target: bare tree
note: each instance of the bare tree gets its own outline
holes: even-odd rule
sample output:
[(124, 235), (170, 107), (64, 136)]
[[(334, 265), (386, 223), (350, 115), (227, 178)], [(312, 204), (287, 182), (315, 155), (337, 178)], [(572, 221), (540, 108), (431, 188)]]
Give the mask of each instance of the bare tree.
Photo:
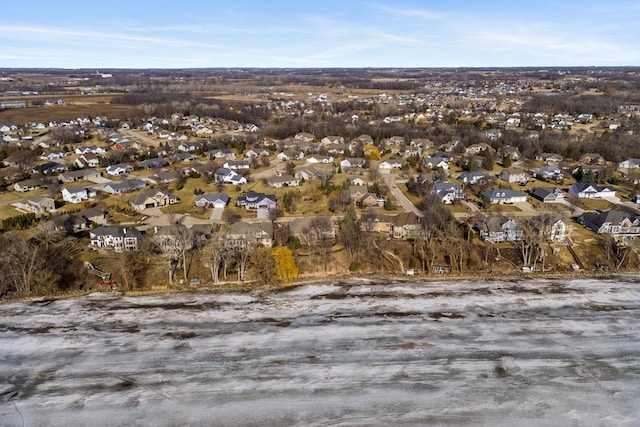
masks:
[(185, 283), (187, 282), (188, 272), (187, 254), (194, 248), (195, 240), (192, 230), (180, 224), (175, 224), (171, 226), (170, 234), (171, 232), (173, 240), (172, 247), (172, 251), (179, 259), (183, 269), (183, 275)]
[(321, 168), (323, 169), (318, 169), (316, 176), (320, 179), (320, 188), (323, 192), (324, 191), (328, 190), (330, 182), (334, 174), (334, 172), (332, 168)]
[(329, 217), (314, 217), (310, 222), (308, 226), (303, 231), (304, 243), (310, 248), (322, 259), (324, 271), (327, 271), (327, 264), (332, 244), (333, 244), (335, 228), (333, 223)]
[(354, 207), (351, 205), (348, 209), (345, 215), (339, 224), (339, 230), (341, 239), (347, 250), (352, 261), (356, 260), (360, 256), (362, 247), (362, 238), (363, 236), (360, 231), (359, 221)]
[(246, 239), (243, 245), (242, 245), (236, 249), (234, 258), (235, 258), (237, 270), (237, 276), (239, 281), (244, 281), (250, 258), (252, 253), (257, 247), (257, 245), (249, 239)]
[(3, 238), (1, 243), (3, 248), (2, 255), (2, 267), (4, 279), (14, 287), (17, 292), (28, 294), (34, 291), (39, 281), (39, 277), (45, 273), (46, 259), (45, 252), (42, 246), (32, 240), (27, 240), (16, 235), (10, 234)]
[(216, 233), (210, 239), (207, 247), (209, 255), (209, 266), (211, 271), (212, 279), (215, 285), (219, 282), (220, 270), (223, 265), (223, 260), (225, 252), (225, 243), (220, 233)]

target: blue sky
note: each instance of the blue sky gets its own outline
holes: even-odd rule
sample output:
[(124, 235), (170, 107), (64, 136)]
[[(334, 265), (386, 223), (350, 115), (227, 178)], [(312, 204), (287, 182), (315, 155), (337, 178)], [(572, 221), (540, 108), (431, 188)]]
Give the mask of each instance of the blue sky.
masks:
[(301, 0), (163, 1), (44, 1), (24, 0), (6, 2), (0, 15), (0, 67), (128, 68), (251, 67), (451, 67), (640, 65), (640, 2), (631, 0), (505, 1), (500, 0), (418, 1)]

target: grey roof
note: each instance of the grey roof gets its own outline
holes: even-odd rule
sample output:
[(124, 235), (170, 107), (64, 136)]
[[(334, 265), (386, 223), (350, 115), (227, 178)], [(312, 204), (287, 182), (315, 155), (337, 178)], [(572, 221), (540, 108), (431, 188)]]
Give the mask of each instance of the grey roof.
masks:
[(608, 210), (610, 211), (596, 212), (587, 212), (583, 214), (579, 217), (579, 221), (582, 223), (586, 222), (594, 225), (600, 228), (603, 224), (610, 223), (614, 225), (621, 223), (626, 217), (633, 222), (636, 218), (636, 217), (628, 213), (623, 212), (618, 210)]
[(122, 237), (126, 236), (137, 237), (141, 237), (142, 233), (138, 230), (134, 228), (114, 226), (101, 226), (92, 230), (90, 233), (93, 236), (109, 236)]
[(501, 198), (526, 197), (526, 194), (519, 191), (514, 190), (507, 188), (499, 188), (497, 189), (492, 189), (487, 191), (483, 193), (483, 197), (484, 196), (490, 199)]
[(208, 201), (211, 202), (222, 201), (226, 204), (229, 202), (230, 198), (229, 196), (223, 193), (216, 193), (214, 194), (203, 194), (196, 197), (196, 202), (203, 199)]
[(537, 198), (535, 199), (543, 200), (552, 194), (554, 199), (556, 198), (558, 189), (554, 187), (536, 187), (529, 192), (531, 196)]

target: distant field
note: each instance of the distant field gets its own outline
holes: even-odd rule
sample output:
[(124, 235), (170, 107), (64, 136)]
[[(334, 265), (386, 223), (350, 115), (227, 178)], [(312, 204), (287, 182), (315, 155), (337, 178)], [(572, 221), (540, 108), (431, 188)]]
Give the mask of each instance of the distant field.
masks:
[(114, 105), (107, 103), (80, 103), (73, 105), (45, 106), (11, 109), (0, 111), (0, 123), (23, 124), (31, 121), (48, 123), (50, 121), (69, 120), (89, 116), (93, 117), (98, 116), (106, 116), (110, 118), (125, 118), (129, 116), (137, 110), (135, 106), (123, 105)]

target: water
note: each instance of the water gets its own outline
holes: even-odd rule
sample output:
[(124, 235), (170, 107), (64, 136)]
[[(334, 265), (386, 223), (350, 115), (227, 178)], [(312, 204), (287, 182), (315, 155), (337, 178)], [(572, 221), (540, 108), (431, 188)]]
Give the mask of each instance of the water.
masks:
[(103, 294), (52, 302), (12, 303), (0, 305), (0, 426), (62, 425), (66, 426), (147, 425), (174, 426), (194, 425), (303, 426), (400, 425), (488, 425), (640, 426), (640, 288), (633, 276), (604, 280), (428, 283), (406, 282), (382, 283), (365, 280), (305, 286), (279, 293), (165, 295), (127, 298)]

